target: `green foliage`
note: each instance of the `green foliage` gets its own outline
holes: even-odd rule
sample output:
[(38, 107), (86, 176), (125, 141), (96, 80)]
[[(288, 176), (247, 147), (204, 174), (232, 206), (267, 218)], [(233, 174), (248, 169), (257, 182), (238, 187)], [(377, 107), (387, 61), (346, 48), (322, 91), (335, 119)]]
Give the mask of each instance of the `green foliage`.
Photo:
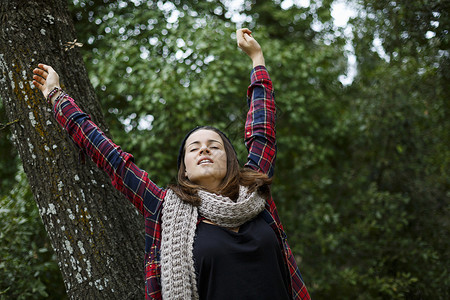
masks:
[(50, 244), (31, 193), (24, 173), (21, 169), (16, 178), (16, 182), (7, 194), (0, 197), (0, 295), (0, 299), (66, 299), (65, 291), (61, 275)]
[[(448, 117), (448, 53), (443, 52), (449, 39), (442, 31), (442, 25), (448, 24), (448, 11), (443, 3), (434, 0), (424, 7), (417, 2), (401, 2), (393, 5), (384, 1), (365, 1), (361, 4), (367, 9), (367, 14), (362, 13), (353, 22), (356, 33), (354, 41), (356, 55), (359, 61), (359, 74), (349, 91), (354, 101), (354, 111), (361, 136), (355, 139), (355, 162), (364, 167), (360, 169), (379, 190), (400, 195), (410, 200), (408, 204), (391, 216), (402, 220), (401, 213), (407, 213), (408, 225), (402, 234), (397, 234), (396, 253), (403, 260), (398, 259), (390, 269), (395, 270), (398, 278), (403, 281), (405, 297), (409, 299), (431, 298), (436, 299), (447, 299), (450, 292), (448, 267), (445, 262), (450, 259), (449, 244), (450, 227), (448, 222), (449, 210), (449, 156), (448, 139), (450, 132)], [(416, 284), (408, 283), (409, 278), (402, 278), (401, 271), (417, 278)], [(373, 39), (381, 38), (381, 47), (371, 47)], [(402, 245), (411, 245), (402, 251)], [(414, 22), (419, 26), (412, 26)]]

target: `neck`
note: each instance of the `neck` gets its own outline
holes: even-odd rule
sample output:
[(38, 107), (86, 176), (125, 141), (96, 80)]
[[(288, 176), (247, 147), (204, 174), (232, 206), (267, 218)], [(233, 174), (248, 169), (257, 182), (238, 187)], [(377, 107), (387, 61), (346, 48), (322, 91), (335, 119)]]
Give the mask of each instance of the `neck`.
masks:
[(222, 180), (216, 180), (213, 176), (209, 176), (207, 177), (199, 178), (195, 183), (199, 185), (202, 188), (208, 191), (213, 193), (217, 193)]
[(210, 183), (200, 183), (199, 185), (204, 189), (212, 193), (217, 193), (218, 191), (219, 183), (212, 182)]

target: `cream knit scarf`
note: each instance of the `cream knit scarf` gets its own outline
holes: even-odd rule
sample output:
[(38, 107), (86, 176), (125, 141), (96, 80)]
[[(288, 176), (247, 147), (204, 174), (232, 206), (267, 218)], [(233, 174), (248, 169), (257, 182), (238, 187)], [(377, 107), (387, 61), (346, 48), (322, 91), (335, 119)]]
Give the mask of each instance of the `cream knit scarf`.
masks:
[(255, 217), (264, 209), (265, 201), (256, 191), (252, 193), (248, 194), (248, 188), (240, 185), (239, 197), (235, 203), (232, 199), (204, 191), (198, 191), (201, 201), (200, 206), (196, 207), (181, 200), (173, 191), (169, 189), (163, 202), (162, 219), (161, 264), (161, 275), (162, 295), (163, 299), (177, 300), (198, 299), (197, 285), (193, 254), (193, 246), (198, 214), (222, 227), (236, 227), (240, 226), (249, 220)]

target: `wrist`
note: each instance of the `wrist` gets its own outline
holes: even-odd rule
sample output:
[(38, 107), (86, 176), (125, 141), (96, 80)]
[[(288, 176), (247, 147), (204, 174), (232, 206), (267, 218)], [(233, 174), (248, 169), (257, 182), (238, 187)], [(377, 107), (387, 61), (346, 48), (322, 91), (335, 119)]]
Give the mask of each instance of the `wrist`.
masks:
[(259, 65), (261, 65), (265, 66), (265, 62), (264, 57), (262, 52), (259, 52), (251, 57), (253, 63), (253, 67), (255, 67)]
[(57, 99), (62, 92), (62, 90), (59, 86), (55, 86), (49, 93), (47, 96), (47, 101), (53, 105), (56, 98)]

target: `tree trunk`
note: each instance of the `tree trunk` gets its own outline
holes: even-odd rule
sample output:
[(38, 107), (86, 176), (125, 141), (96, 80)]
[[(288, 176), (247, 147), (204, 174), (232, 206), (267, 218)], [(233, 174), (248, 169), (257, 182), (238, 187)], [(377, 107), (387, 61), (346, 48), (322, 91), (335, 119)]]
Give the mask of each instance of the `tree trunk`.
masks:
[(0, 7), (0, 96), (4, 103), (9, 122), (17, 120), (11, 127), (14, 144), (20, 156), (43, 221), (56, 253), (69, 297), (75, 299), (138, 299), (144, 297), (144, 275), (143, 268), (144, 250), (143, 219), (122, 195), (115, 191), (106, 175), (89, 160), (84, 164), (80, 163), (78, 151), (54, 119), (50, 107), (39, 92), (32, 84), (32, 71), (40, 62), (52, 65), (60, 76), (63, 89), (67, 91), (103, 130), (107, 132), (98, 102), (77, 47), (66, 46), (66, 42), (73, 42), (76, 38), (73, 24), (64, 0), (1, 0)]

